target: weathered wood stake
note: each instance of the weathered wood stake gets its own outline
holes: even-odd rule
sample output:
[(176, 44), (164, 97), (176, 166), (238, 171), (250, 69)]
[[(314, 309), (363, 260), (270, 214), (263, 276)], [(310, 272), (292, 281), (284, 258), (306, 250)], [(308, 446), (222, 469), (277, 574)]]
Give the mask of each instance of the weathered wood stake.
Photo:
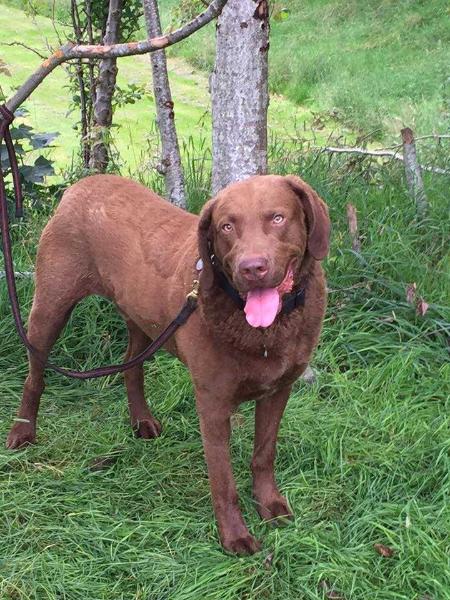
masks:
[(349, 232), (352, 242), (352, 248), (354, 252), (360, 253), (361, 249), (361, 245), (359, 235), (357, 216), (357, 212), (355, 207), (350, 203), (347, 206), (347, 216)]
[(413, 132), (409, 127), (401, 130), (403, 146), (403, 159), (407, 184), (411, 195), (416, 204), (417, 212), (420, 218), (425, 217), (428, 209), (428, 203), (421, 174), (421, 169), (417, 159), (416, 149)]

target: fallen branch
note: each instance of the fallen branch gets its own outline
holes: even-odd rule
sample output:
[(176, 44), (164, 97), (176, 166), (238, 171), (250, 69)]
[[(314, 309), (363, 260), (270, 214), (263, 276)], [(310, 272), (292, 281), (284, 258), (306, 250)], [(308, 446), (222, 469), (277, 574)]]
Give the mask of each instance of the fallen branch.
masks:
[[(15, 272), (14, 274), (16, 278), (33, 278), (34, 276), (34, 271), (24, 271), (22, 272)], [(6, 273), (4, 271), (0, 271), (0, 279), (2, 279), (6, 277)]]
[(426, 139), (433, 139), (437, 140), (444, 139), (450, 139), (450, 134), (431, 134), (427, 135), (421, 136), (415, 138), (415, 142), (420, 141)]
[[(318, 150), (331, 153), (341, 153), (354, 154), (377, 157), (387, 157), (404, 162), (404, 158), (402, 152), (395, 152), (388, 150), (368, 150), (363, 148), (353, 147), (317, 147)], [(450, 171), (438, 167), (422, 165), (419, 165), (422, 170), (437, 174), (450, 175)]]
[(166, 35), (144, 41), (116, 44), (107, 46), (97, 45), (78, 45), (73, 42), (68, 42), (62, 46), (43, 62), (40, 66), (27, 80), (6, 103), (7, 108), (13, 113), (54, 69), (65, 62), (76, 59), (96, 59), (115, 58), (150, 53), (170, 46), (181, 41), (197, 31), (220, 14), (227, 0), (212, 0), (207, 9), (202, 13), (180, 28)]

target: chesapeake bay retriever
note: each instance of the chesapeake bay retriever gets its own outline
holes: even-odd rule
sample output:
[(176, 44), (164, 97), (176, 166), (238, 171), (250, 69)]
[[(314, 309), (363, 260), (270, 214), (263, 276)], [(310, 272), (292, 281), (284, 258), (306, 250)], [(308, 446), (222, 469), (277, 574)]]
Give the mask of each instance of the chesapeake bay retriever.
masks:
[[(242, 400), (255, 400), (255, 437), (252, 463), (253, 493), (260, 516), (267, 521), (291, 516), (290, 510), (274, 479), (274, 461), (278, 428), (293, 382), (304, 372), (319, 338), (326, 305), (325, 281), (320, 262), (328, 253), (330, 228), (327, 207), (310, 186), (295, 176), (258, 176), (230, 185), (204, 206), (200, 217), (178, 209), (139, 184), (118, 176), (96, 175), (81, 180), (66, 191), (56, 213), (43, 231), (39, 246), (36, 269), (36, 289), (28, 327), (30, 340), (46, 357), (77, 302), (88, 295), (99, 294), (112, 300), (126, 320), (129, 336), (127, 359), (139, 353), (178, 313), (200, 272), (199, 308), (167, 344), (166, 349), (188, 366), (193, 382), (213, 502), (223, 547), (239, 555), (258, 551), (260, 543), (250, 534), (241, 513), (229, 458), (230, 416)], [(7, 446), (13, 449), (35, 441), (37, 411), (44, 386), (43, 367), (32, 355), (16, 423), (8, 436)], [(161, 428), (144, 399), (143, 366), (124, 372), (132, 427), (138, 436), (150, 439), (159, 435)]]

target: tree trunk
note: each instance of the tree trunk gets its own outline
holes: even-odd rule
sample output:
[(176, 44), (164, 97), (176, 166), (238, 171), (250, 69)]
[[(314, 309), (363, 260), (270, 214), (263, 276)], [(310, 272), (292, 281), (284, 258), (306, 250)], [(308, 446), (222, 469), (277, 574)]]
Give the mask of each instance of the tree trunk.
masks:
[(217, 22), (217, 45), (215, 66), (211, 80), (213, 132), (213, 158), (212, 191), (215, 194), (230, 183), (241, 180), (251, 175), (267, 173), (267, 112), (269, 100), (268, 84), (269, 17), (267, 0), (228, 0)]
[[(86, 91), (86, 84), (83, 69), (83, 64), (81, 58), (76, 61), (75, 71), (78, 84), (80, 99), (80, 116), (81, 138), (81, 147), (83, 167), (89, 169), (90, 155), (89, 124), (88, 119), (88, 99)], [(80, 18), (77, 5), (75, 0), (71, 0), (71, 13), (72, 25), (77, 43), (80, 44), (83, 42), (83, 36), (81, 31)]]
[[(115, 58), (110, 58), (101, 60), (99, 67), (94, 106), (94, 123), (91, 153), (90, 166), (94, 171), (104, 172), (108, 166), (109, 158), (109, 147), (108, 138), (112, 121), (112, 101), (114, 93), (118, 69)], [(120, 32), (120, 25), (122, 9), (122, 0), (110, 0), (105, 34), (103, 40), (103, 45), (111, 45), (119, 42)]]
[[(158, 170), (165, 176), (166, 195), (169, 201), (179, 207), (186, 208), (184, 185), (184, 178), (174, 118), (174, 105), (172, 99), (167, 69), (165, 50), (159, 50), (150, 55), (152, 71), (154, 93), (157, 115), (157, 122), (160, 134), (162, 151), (161, 161)], [(143, 0), (143, 6), (148, 37), (152, 38), (161, 36), (161, 26), (157, 0)]]

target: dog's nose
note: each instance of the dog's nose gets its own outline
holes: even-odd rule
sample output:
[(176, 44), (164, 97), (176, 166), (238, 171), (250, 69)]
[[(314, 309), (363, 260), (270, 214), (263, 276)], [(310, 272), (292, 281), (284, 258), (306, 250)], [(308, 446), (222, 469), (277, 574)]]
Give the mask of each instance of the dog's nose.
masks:
[(238, 267), (239, 272), (246, 280), (251, 281), (255, 281), (260, 280), (264, 278), (268, 271), (268, 260), (260, 255), (255, 257), (249, 257), (241, 260)]

